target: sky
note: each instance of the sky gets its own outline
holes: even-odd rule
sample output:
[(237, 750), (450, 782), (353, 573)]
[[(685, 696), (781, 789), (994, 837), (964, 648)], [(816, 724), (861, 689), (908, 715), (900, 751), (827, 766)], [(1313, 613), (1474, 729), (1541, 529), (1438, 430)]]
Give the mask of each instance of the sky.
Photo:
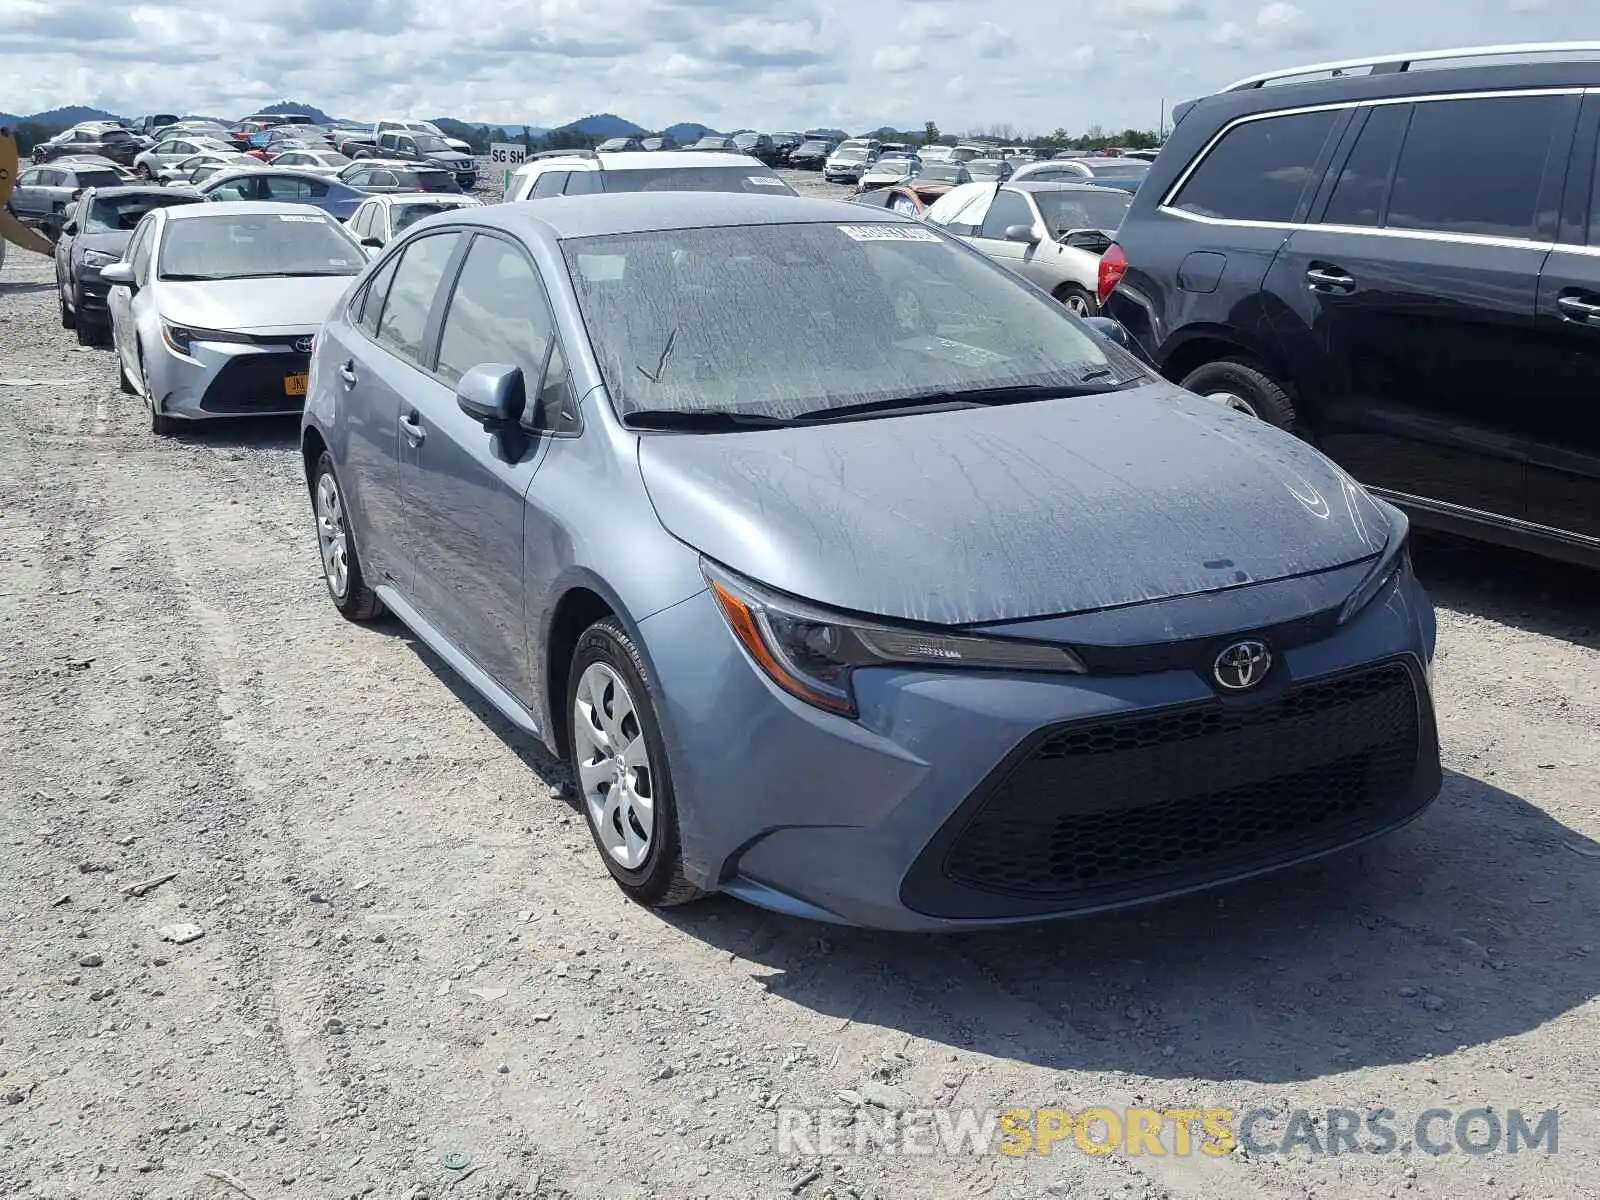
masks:
[(128, 116), (176, 110), (238, 119), (262, 104), (294, 98), (346, 119), (449, 116), (473, 122), (560, 125), (592, 112), (612, 112), (652, 129), (694, 120), (722, 129), (918, 128), (931, 119), (946, 133), (980, 132), (1008, 126), (1018, 134), (1156, 127), (1166, 104), (1205, 94), (1244, 76), (1295, 64), (1393, 51), (1474, 44), (1572, 40), (1597, 36), (1593, 5), (1585, 0), (1033, 0), (410, 0), (271, 0), (234, 9), (215, 0), (0, 0), (0, 110), (24, 114), (69, 104), (88, 104)]

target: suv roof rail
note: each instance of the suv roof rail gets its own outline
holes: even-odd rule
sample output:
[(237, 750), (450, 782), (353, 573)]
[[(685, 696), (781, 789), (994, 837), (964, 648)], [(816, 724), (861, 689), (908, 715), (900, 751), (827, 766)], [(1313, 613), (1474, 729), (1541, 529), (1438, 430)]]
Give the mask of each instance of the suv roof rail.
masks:
[(1226, 92), (1247, 90), (1321, 74), (1337, 76), (1365, 68), (1367, 74), (1383, 74), (1410, 71), (1416, 64), (1455, 63), (1477, 65), (1483, 60), (1497, 58), (1512, 58), (1555, 61), (1565, 56), (1580, 54), (1600, 55), (1600, 42), (1554, 42), (1494, 45), (1387, 54), (1355, 59), (1306, 65), (1256, 75), (1239, 80), (1220, 90)]
[(527, 155), (528, 160), (562, 157), (573, 157), (595, 159), (599, 158), (598, 153), (594, 150), (578, 148), (574, 149), (548, 150)]

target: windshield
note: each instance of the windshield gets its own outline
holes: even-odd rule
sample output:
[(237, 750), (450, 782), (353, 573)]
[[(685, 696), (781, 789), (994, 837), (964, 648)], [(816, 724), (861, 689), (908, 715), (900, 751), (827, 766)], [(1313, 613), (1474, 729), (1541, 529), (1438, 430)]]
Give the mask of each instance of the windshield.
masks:
[(865, 149), (857, 147), (845, 147), (834, 152), (834, 157), (840, 160), (851, 161), (865, 160), (867, 153)]
[(289, 214), (233, 213), (219, 204), (217, 213), (189, 219), (170, 220), (163, 234), (158, 269), (162, 280), (209, 280), (281, 276), (357, 275), (368, 260), (365, 254), (332, 218), (313, 212)]
[(917, 174), (918, 181), (926, 183), (931, 182), (960, 183), (970, 182), (970, 173), (960, 164), (939, 162), (935, 163), (924, 162)]
[(1132, 197), (1125, 193), (1096, 194), (1095, 190), (1086, 189), (1080, 190), (1041, 190), (1031, 193), (1047, 226), (1057, 235), (1073, 230), (1084, 229), (1115, 231), (1131, 205)]
[(451, 211), (464, 206), (433, 202), (425, 202), (393, 206), (392, 215), (396, 233), (409, 227), (425, 218), (439, 213)]
[(1121, 361), (1112, 368), (1107, 352), (1058, 304), (951, 240), (914, 222), (891, 224), (772, 224), (659, 231), (569, 239), (562, 246), (592, 345), (617, 411), (703, 409), (789, 418), (859, 403), (937, 392), (1034, 385), (1065, 386), (1136, 371)]
[(84, 233), (131, 232), (146, 213), (156, 208), (180, 204), (200, 202), (200, 197), (171, 193), (167, 194), (143, 194), (118, 197), (98, 198), (92, 203), (84, 224)]
[(803, 143), (798, 149), (810, 153), (826, 152), (830, 147), (830, 144), (826, 142), (817, 140), (810, 140)]
[(1004, 164), (994, 160), (971, 160), (965, 166), (973, 179), (992, 179), (999, 178), (1005, 171)]
[(431, 153), (450, 152), (452, 148), (441, 136), (428, 134), (418, 134), (413, 136), (418, 151), (424, 153)]
[(604, 191), (608, 193), (669, 191), (734, 192), (776, 195), (795, 195), (794, 190), (779, 177), (753, 161), (750, 166), (654, 168), (595, 172)]

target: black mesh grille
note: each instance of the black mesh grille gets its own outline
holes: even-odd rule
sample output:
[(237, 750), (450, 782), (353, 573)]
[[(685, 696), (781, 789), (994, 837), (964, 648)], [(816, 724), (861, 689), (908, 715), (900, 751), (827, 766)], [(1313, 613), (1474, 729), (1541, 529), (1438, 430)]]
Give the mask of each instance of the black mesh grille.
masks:
[(1279, 859), (1397, 821), (1419, 804), (1415, 793), (1424, 731), (1415, 684), (1403, 663), (1301, 685), (1259, 708), (1239, 709), (1216, 702), (1060, 728), (1047, 736), (1009, 771), (969, 818), (944, 857), (944, 872), (950, 879), (977, 889), (1038, 897), (1077, 898), (1147, 883), (1155, 891), (1169, 877), (1220, 875), (1240, 866)]
[(222, 413), (285, 412), (303, 408), (305, 395), (289, 395), (285, 388), (286, 377), (295, 374), (306, 374), (309, 369), (309, 356), (301, 354), (250, 354), (236, 356), (222, 369), (207, 389), (200, 406), (204, 411)]

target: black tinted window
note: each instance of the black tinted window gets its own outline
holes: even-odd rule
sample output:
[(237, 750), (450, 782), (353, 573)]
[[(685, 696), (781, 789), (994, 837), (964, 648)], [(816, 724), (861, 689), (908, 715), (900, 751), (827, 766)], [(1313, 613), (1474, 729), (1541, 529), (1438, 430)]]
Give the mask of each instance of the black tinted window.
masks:
[(1411, 112), (1411, 105), (1381, 105), (1372, 109), (1340, 174), (1323, 218), (1326, 223), (1377, 227), (1381, 222), (1384, 203), (1395, 161)]
[(1301, 196), (1329, 134), (1343, 114), (1335, 110), (1264, 118), (1246, 122), (1228, 131), (1201, 162), (1177, 195), (1175, 208), (1203, 216), (1222, 219), (1282, 222), (1292, 220)]
[(458, 241), (458, 235), (451, 233), (424, 237), (413, 242), (404, 250), (377, 327), (376, 340), (398, 356), (420, 363), (423, 357), (423, 342), (428, 317), (445, 268)]
[(1404, 142), (1391, 193), (1386, 226), (1395, 228), (1523, 238), (1535, 236), (1539, 192), (1547, 154), (1563, 98), (1554, 96), (1525, 96), (1436, 101), (1417, 104)]

